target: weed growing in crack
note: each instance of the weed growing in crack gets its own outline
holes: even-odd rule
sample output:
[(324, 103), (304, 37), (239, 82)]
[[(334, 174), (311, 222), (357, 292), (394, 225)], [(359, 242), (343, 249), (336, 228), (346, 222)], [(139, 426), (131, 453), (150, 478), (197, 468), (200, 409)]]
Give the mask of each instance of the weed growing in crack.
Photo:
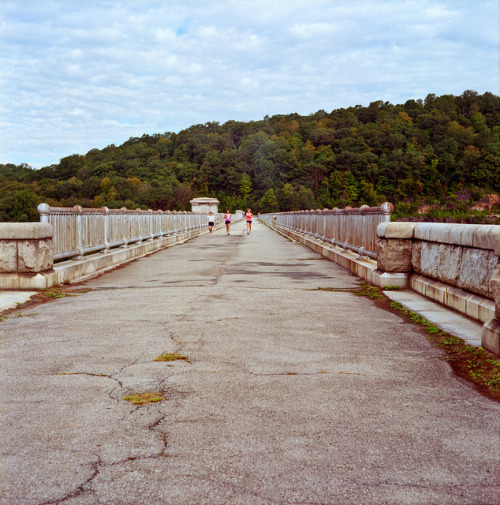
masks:
[(59, 290), (55, 288), (54, 289), (50, 289), (45, 291), (44, 294), (46, 297), (54, 299), (63, 298), (70, 295), (66, 294), (68, 293), (64, 293)]
[(123, 397), (124, 400), (129, 402), (134, 405), (142, 405), (150, 403), (153, 403), (165, 400), (165, 399), (160, 392), (151, 392), (149, 393), (134, 394), (128, 395)]
[(384, 296), (380, 289), (367, 283), (363, 283), (360, 291), (353, 291), (353, 293), (357, 296), (364, 296), (368, 297), (372, 299), (385, 299), (385, 294)]
[(163, 362), (173, 361), (180, 360), (188, 361), (187, 357), (178, 353), (168, 353), (168, 352), (162, 354), (156, 358), (155, 357), (154, 361)]

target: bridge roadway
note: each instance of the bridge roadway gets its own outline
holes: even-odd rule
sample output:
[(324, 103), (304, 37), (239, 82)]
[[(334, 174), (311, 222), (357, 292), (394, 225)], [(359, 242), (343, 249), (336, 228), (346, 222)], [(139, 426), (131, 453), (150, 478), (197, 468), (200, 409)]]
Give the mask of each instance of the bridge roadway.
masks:
[[(127, 505), (132, 504), (500, 504), (498, 462), (499, 405), (479, 395), (468, 385), (456, 378), (418, 329), (376, 306), (370, 299), (353, 295), (360, 281), (346, 271), (257, 223), (249, 236), (239, 222), (229, 237), (221, 230), (139, 260), (84, 284), (90, 291), (35, 307), (1, 322), (2, 434), (1, 504)], [(162, 392), (168, 400), (135, 407), (122, 399), (127, 393)], [(166, 351), (187, 356), (190, 361), (160, 362), (152, 361)]]

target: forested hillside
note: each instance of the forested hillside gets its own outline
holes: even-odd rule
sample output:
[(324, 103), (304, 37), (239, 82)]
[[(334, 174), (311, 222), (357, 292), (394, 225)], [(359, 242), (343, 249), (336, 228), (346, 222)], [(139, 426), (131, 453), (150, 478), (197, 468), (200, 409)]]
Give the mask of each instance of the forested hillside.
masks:
[(167, 133), (131, 138), (119, 146), (111, 145), (101, 150), (93, 149), (84, 155), (76, 154), (61, 159), (59, 163), (37, 170), (25, 165), (0, 165), (0, 221), (38, 220), (36, 205), (43, 201), (55, 206), (118, 207), (190, 210), (189, 200), (197, 196), (212, 196), (219, 199), (223, 210), (251, 207), (256, 212), (367, 205), (376, 205), (386, 200), (394, 203), (398, 217), (408, 215), (424, 204), (431, 205), (431, 212), (464, 213), (485, 194), (500, 193), (500, 98), (490, 93), (480, 94), (467, 90), (461, 96), (429, 94), (424, 100), (410, 100), (401, 106), (379, 101), (371, 103), (368, 107), (358, 106), (326, 112), (322, 110), (306, 116), (296, 114), (278, 115), (251, 122), (229, 121), (221, 125), (215, 122), (193, 126), (178, 133)]

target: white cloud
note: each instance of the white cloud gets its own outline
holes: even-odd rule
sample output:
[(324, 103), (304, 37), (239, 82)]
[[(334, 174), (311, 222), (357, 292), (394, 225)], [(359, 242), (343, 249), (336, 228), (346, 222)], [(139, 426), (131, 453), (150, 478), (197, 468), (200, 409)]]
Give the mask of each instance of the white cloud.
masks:
[(3, 70), (0, 79), (0, 162), (27, 163), (38, 166), (54, 163), (64, 156), (124, 142), (130, 136), (179, 130), (193, 124), (215, 121), (260, 119), (265, 115), (294, 112), (305, 114), (384, 99), (398, 104), (410, 98), (424, 98), (429, 93), (461, 94), (465, 89), (498, 92), (498, 7), (495, 0), (271, 0), (105, 1), (81, 2), (77, 0), (5, 0), (0, 3), (0, 65)]

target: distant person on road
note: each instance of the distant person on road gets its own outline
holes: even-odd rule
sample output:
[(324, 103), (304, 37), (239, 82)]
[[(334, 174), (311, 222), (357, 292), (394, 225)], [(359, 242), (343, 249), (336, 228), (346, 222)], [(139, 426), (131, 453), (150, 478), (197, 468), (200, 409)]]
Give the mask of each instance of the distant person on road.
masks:
[(209, 231), (211, 235), (212, 233), (215, 222), (215, 217), (211, 211), (210, 211), (207, 219), (208, 223)]
[(248, 208), (246, 214), (247, 233), (248, 235), (251, 231), (251, 228), (253, 215), (250, 208)]
[(231, 215), (228, 209), (225, 214), (224, 218), (226, 226), (226, 230), (228, 235), (230, 234), (230, 231)]

